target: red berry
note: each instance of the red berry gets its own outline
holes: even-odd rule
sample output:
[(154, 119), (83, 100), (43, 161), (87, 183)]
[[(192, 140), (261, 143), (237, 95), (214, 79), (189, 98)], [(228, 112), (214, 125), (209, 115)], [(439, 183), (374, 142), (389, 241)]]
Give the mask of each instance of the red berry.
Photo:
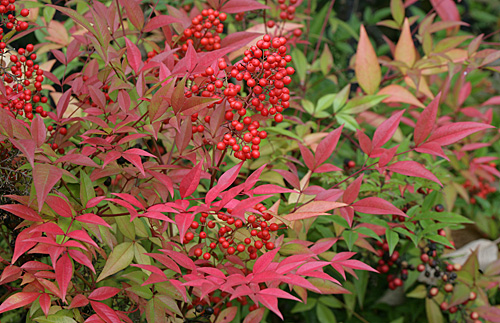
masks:
[(204, 254), (203, 257), (205, 260), (209, 260), (211, 257), (210, 252), (209, 254), (208, 252)]
[(201, 248), (197, 248), (196, 250), (195, 248), (194, 254), (196, 257), (200, 257), (201, 256), (203, 252)]
[(26, 9), (22, 9), (20, 13), (22, 15), (20, 16), (27, 17), (29, 14), (29, 10), (25, 8)]

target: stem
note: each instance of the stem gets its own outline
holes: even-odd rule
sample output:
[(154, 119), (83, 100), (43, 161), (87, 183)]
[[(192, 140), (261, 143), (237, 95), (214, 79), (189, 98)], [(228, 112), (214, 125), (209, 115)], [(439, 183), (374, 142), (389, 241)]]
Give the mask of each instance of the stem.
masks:
[(331, 0), (330, 3), (327, 14), (325, 17), (322, 27), (316, 46), (312, 62), (315, 62), (319, 51), (320, 46), (326, 26), (328, 22), (328, 19), (330, 15), (333, 8), (333, 6), (335, 2), (335, 0)]

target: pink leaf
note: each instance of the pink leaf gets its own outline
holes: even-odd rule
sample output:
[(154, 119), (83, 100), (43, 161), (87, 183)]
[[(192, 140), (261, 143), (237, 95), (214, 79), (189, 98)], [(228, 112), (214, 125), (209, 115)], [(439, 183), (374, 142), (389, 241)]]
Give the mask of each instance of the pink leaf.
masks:
[(70, 305), (69, 308), (69, 309), (81, 307), (85, 306), (89, 303), (88, 298), (81, 294), (77, 294), (72, 300)]
[(197, 267), (193, 261), (188, 257), (185, 254), (171, 250), (161, 249), (159, 250), (163, 252), (173, 259), (176, 263), (187, 269), (191, 270), (195, 270)]
[(273, 312), (283, 320), (283, 317), (280, 311), (279, 311), (277, 299), (276, 297), (267, 295), (259, 295), (256, 297), (260, 303)]
[(34, 164), (34, 160), (36, 145), (35, 141), (30, 139), (26, 139), (16, 140), (12, 138), (8, 138), (12, 143), (16, 147), (23, 153), (33, 168), (35, 167)]
[(59, 181), (62, 176), (62, 170), (56, 167), (49, 164), (37, 164), (33, 171), (34, 184), (36, 189), (38, 206), (38, 210), (41, 211), (45, 200), (48, 194), (56, 183)]
[(256, 273), (264, 272), (271, 263), (277, 253), (279, 249), (280, 248), (276, 248), (272, 250), (267, 252), (258, 258), (255, 263), (253, 267), (253, 272)]
[(144, 206), (134, 197), (130, 194), (124, 193), (113, 193), (111, 194), (121, 198), (133, 205), (139, 208), (144, 210)]
[(365, 154), (370, 155), (372, 147), (372, 143), (370, 139), (365, 133), (358, 129), (357, 132), (358, 138), (360, 145), (361, 149)]
[(95, 269), (92, 264), (91, 260), (82, 252), (78, 250), (70, 249), (69, 252), (70, 255), (73, 260), (87, 267), (94, 273), (96, 273)]
[(88, 157), (81, 154), (68, 154), (59, 158), (54, 162), (56, 163), (69, 162), (76, 165), (86, 166), (98, 168), (99, 166), (93, 160)]
[(46, 199), (46, 203), (59, 215), (63, 217), (72, 217), (73, 214), (72, 209), (69, 203), (64, 199), (59, 196), (55, 195), (48, 195)]
[(260, 176), (267, 165), (268, 164), (264, 164), (256, 170), (249, 176), (245, 182), (245, 191), (247, 191), (251, 189), (257, 182), (258, 181)]
[(127, 60), (134, 71), (136, 75), (141, 68), (142, 61), (141, 52), (137, 46), (126, 37), (125, 38), (125, 42), (127, 46)]
[(38, 292), (19, 292), (7, 298), (0, 306), (0, 313), (6, 312), (14, 309), (19, 308), (32, 303), (39, 297), (40, 293)]
[(125, 152), (122, 156), (128, 161), (138, 168), (142, 175), (145, 176), (145, 173), (141, 158), (139, 155), (135, 154), (129, 154)]
[(405, 216), (407, 215), (389, 202), (381, 198), (375, 197), (369, 197), (358, 201), (352, 205), (357, 213), (358, 212), (370, 214), (393, 214)]
[(437, 177), (433, 173), (428, 170), (421, 164), (417, 162), (413, 161), (399, 161), (389, 166), (388, 169), (396, 173), (397, 173), (409, 176), (424, 178), (433, 181), (437, 183), (441, 186), (443, 186)]
[(303, 159), (305, 163), (309, 170), (314, 170), (315, 168), (315, 158), (311, 151), (306, 147), (299, 143), (299, 148)]
[(89, 299), (94, 300), (100, 301), (108, 299), (113, 297), (118, 294), (121, 290), (120, 288), (110, 287), (104, 286), (106, 287), (100, 287), (92, 291), (92, 292), (88, 297)]
[(185, 243), (184, 242), (185, 235), (187, 231), (192, 223), (194, 219), (194, 214), (192, 213), (180, 213), (175, 215), (175, 222), (179, 230), (180, 239), (181, 243)]
[(374, 134), (372, 145), (372, 149), (379, 148), (383, 146), (387, 141), (392, 138), (398, 127), (400, 122), (401, 117), (405, 111), (403, 110), (396, 113), (388, 119), (381, 124), (376, 130)]
[(223, 191), (230, 186), (234, 182), (238, 175), (243, 164), (243, 161), (233, 167), (229, 170), (225, 172), (219, 179), (216, 185), (211, 189), (207, 192), (205, 199), (205, 204), (209, 204)]
[(40, 306), (42, 309), (43, 313), (44, 313), (46, 317), (49, 313), (51, 302), (51, 298), (49, 294), (45, 293), (43, 293), (42, 295), (41, 293), (39, 300)]
[(75, 230), (73, 231), (66, 234), (66, 235), (71, 238), (84, 242), (85, 242), (97, 248), (98, 248), (98, 246), (92, 239), (85, 230)]
[(417, 121), (414, 131), (414, 137), (415, 145), (418, 146), (425, 141), (425, 140), (431, 132), (434, 126), (437, 114), (439, 102), (441, 97), (441, 91), (423, 111), (420, 115)]
[(180, 184), (179, 191), (182, 198), (189, 196), (195, 191), (198, 186), (200, 180), (201, 172), (202, 162), (199, 162), (195, 167), (191, 169), (187, 175), (183, 178)]
[(281, 298), (291, 299), (292, 300), (301, 302), (300, 301), (300, 300), (294, 296), (280, 289), (276, 288), (267, 288), (262, 290), (257, 294), (262, 295), (267, 295), (276, 297)]
[(75, 218), (76, 221), (84, 223), (95, 224), (105, 226), (109, 228), (111, 228), (111, 227), (105, 220), (98, 216), (94, 214), (90, 213), (86, 213)]
[(39, 147), (45, 142), (46, 138), (47, 131), (44, 123), (40, 116), (37, 113), (37, 115), (33, 120), (31, 124), (31, 133), (32, 137), (35, 142), (37, 147)]
[(230, 13), (237, 13), (262, 9), (269, 9), (269, 7), (254, 0), (231, 0), (226, 2), (220, 10), (221, 12)]
[(343, 129), (343, 124), (341, 126), (328, 134), (319, 144), (315, 152), (316, 166), (317, 167), (327, 160), (336, 148), (339, 139)]
[(265, 308), (257, 308), (257, 309), (249, 313), (245, 318), (243, 322), (244, 323), (258, 323), (262, 322), (262, 319), (265, 312)]
[(460, 17), (459, 12), (454, 1), (452, 0), (430, 0), (431, 3), (434, 8), (440, 17), (443, 21), (461, 21)]
[(442, 146), (451, 144), (456, 142), (460, 140), (473, 133), (487, 129), (494, 128), (493, 126), (486, 124), (479, 123), (475, 122), (459, 122), (445, 125), (437, 129), (432, 133), (427, 142), (431, 142), (436, 143)]
[(314, 173), (321, 173), (338, 171), (342, 171), (342, 169), (332, 164), (326, 163), (318, 167), (314, 170)]
[[(91, 301), (90, 302), (92, 307), (97, 314), (107, 323), (121, 323), (120, 319), (115, 312), (115, 311), (105, 304), (97, 302)], [(142, 15), (142, 10), (141, 13)]]
[(347, 204), (350, 204), (354, 202), (354, 201), (358, 196), (361, 185), (364, 175), (365, 174), (361, 174), (358, 178), (349, 185), (346, 189), (343, 196), (343, 202)]
[(433, 155), (439, 156), (447, 160), (449, 160), (449, 159), (443, 151), (440, 144), (439, 144), (435, 142), (427, 142), (416, 148), (415, 147), (415, 151), (422, 153), (425, 153)]
[(67, 108), (68, 107), (71, 96), (72, 90), (70, 87), (60, 98), (58, 102), (56, 107), (57, 117), (58, 119), (62, 119), (63, 115)]
[(165, 15), (161, 15), (153, 18), (148, 22), (144, 28), (143, 32), (149, 32), (174, 23), (179, 23), (183, 22), (181, 20), (171, 16)]
[(69, 284), (73, 275), (73, 266), (71, 261), (66, 252), (61, 257), (57, 262), (55, 267), (56, 279), (60, 289), (61, 293), (61, 297), (64, 302), (66, 302), (65, 298)]
[(296, 192), (296, 191), (286, 188), (281, 187), (277, 185), (271, 184), (266, 184), (264, 185), (260, 185), (251, 191), (255, 194), (270, 194), (287, 193), (291, 193)]
[(33, 232), (44, 232), (59, 235), (64, 235), (64, 231), (56, 224), (51, 222), (47, 222), (38, 226), (31, 230)]

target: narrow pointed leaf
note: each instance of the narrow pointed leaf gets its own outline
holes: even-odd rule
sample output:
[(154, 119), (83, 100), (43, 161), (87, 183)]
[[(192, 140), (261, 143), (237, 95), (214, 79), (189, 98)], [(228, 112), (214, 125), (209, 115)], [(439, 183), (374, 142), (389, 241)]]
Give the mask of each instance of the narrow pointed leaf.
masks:
[(56, 167), (49, 164), (36, 164), (33, 173), (34, 183), (37, 194), (38, 210), (41, 211), (45, 200), (48, 194), (57, 182), (61, 179), (62, 175), (62, 170)]
[(114, 274), (124, 269), (130, 265), (133, 259), (134, 255), (134, 250), (132, 242), (123, 242), (115, 247), (108, 258), (104, 267), (97, 280), (98, 282), (109, 276)]
[(441, 97), (441, 91), (423, 111), (420, 115), (417, 121), (414, 131), (414, 137), (415, 145), (418, 146), (425, 141), (425, 140), (431, 132), (434, 126), (437, 114), (439, 102)]
[(375, 197), (369, 197), (358, 201), (352, 205), (357, 213), (358, 212), (370, 214), (393, 214), (405, 216), (407, 215), (389, 202), (381, 198)]
[(368, 94), (374, 94), (379, 86), (381, 79), (381, 71), (378, 59), (363, 25), (361, 25), (359, 41), (356, 54), (355, 69), (356, 78), (360, 86)]
[(399, 125), (401, 117), (405, 111), (403, 110), (396, 113), (388, 119), (381, 124), (376, 130), (373, 139), (372, 146), (372, 150), (378, 148), (382, 147), (386, 142), (390, 140), (396, 131)]
[(424, 178), (433, 181), (437, 183), (441, 186), (443, 186), (437, 177), (420, 163), (413, 161), (399, 161), (389, 166), (388, 169), (396, 173), (397, 173), (409, 176)]
[(458, 122), (445, 125), (435, 130), (428, 139), (427, 142), (429, 143), (431, 142), (436, 143), (442, 146), (449, 145), (458, 141), (476, 132), (492, 128), (494, 128), (493, 126), (486, 124), (474, 122)]

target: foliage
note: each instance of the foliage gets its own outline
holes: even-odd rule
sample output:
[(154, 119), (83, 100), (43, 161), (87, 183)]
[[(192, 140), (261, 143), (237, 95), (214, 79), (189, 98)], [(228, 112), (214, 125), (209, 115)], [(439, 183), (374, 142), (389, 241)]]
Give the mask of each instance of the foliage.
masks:
[[(495, 161), (500, 151), (497, 128), (499, 97), (490, 82), (500, 70), (500, 53), (489, 40), (497, 34), (478, 34), (460, 19), (464, 8), (450, 0), (431, 1), (429, 11), (414, 1), (393, 0), (380, 9), (363, 8), (363, 25), (357, 16), (345, 20), (338, 3), (294, 0), (265, 1), (247, 0), (176, 2), (124, 0), (67, 3), (63, 6), (39, 2), (10, 0), (0, 4), (7, 32), (0, 34), (3, 81), (0, 85), (1, 218), (1, 310), (5, 322), (24, 313), (27, 322), (236, 322), (291, 321), (418, 322), (424, 314), (429, 322), (499, 322), (497, 291), (500, 275), (496, 242), (486, 242), (494, 250), (484, 259), (481, 248), (466, 247), (466, 254), (452, 253), (455, 233), (474, 224), (486, 237), (498, 237), (498, 171)], [(386, 306), (380, 292), (388, 288), (408, 297), (397, 309)]]

